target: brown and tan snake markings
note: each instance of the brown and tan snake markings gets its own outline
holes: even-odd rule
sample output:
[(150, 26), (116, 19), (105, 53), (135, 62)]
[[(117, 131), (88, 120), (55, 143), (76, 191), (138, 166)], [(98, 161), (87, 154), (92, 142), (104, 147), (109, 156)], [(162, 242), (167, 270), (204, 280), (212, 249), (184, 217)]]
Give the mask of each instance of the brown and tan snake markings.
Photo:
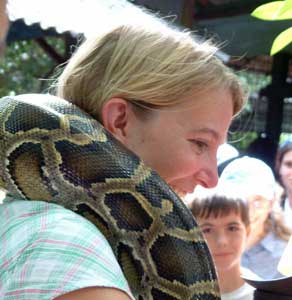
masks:
[(144, 165), (142, 161), (118, 142), (95, 120), (67, 101), (48, 95), (27, 94), (19, 96), (1, 98), (0, 104), (0, 185), (16, 198), (54, 202), (78, 213), (94, 223), (108, 239), (137, 300), (211, 300), (220, 299), (217, 281), (210, 254), (205, 242), (191, 214), (178, 197), (157, 174)]

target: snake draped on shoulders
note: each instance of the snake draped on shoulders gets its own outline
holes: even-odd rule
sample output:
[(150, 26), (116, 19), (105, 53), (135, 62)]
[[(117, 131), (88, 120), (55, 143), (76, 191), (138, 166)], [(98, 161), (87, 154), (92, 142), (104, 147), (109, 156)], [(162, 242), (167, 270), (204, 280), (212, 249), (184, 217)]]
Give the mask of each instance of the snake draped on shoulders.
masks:
[(122, 145), (93, 118), (71, 103), (54, 96), (38, 94), (28, 94), (9, 97), (0, 98), (0, 186), (16, 199), (39, 200), (55, 203), (73, 211), (91, 221), (107, 238), (137, 300), (213, 300), (220, 299), (219, 290), (215, 271), (209, 250), (191, 213), (181, 200), (157, 174), (145, 165), (141, 160)]

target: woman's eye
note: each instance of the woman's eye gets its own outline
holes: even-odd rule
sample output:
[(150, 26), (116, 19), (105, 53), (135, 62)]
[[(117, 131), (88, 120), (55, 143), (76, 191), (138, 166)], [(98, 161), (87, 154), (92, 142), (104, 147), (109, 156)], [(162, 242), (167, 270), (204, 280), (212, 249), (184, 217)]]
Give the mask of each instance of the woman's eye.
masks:
[(287, 168), (292, 168), (292, 162), (286, 162), (285, 165)]
[(197, 148), (199, 152), (200, 153), (204, 152), (208, 147), (208, 144), (205, 142), (198, 140), (191, 140), (192, 142)]

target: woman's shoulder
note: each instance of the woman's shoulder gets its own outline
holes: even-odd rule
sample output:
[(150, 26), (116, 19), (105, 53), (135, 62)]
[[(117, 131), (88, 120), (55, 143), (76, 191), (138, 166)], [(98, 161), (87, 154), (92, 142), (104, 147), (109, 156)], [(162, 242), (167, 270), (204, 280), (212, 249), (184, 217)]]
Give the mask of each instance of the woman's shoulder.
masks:
[[(2, 224), (0, 230), (0, 248), (4, 250), (0, 254), (0, 261), (4, 262), (0, 272), (0, 281), (8, 283), (0, 288), (0, 297), (2, 288), (16, 293), (15, 286), (18, 292), (37, 289), (56, 296), (85, 287), (95, 286), (116, 287), (129, 293), (129, 287), (109, 244), (101, 232), (90, 222), (77, 214), (58, 205), (37, 201), (7, 200), (0, 207), (0, 218)], [(26, 278), (23, 274), (29, 274)], [(57, 289), (58, 293), (54, 294)]]
[(282, 253), (288, 242), (289, 241), (284, 240), (275, 233), (270, 231), (262, 241), (263, 248), (264, 246), (271, 254), (276, 255), (282, 255)]
[[(18, 200), (10, 197), (6, 197), (0, 207), (0, 215), (2, 223), (5, 227), (12, 226), (19, 229), (31, 226), (30, 235), (34, 232), (50, 231), (61, 232), (65, 230), (66, 234), (77, 234), (81, 230), (87, 231), (97, 235), (99, 232), (95, 226), (87, 220), (74, 212), (54, 203), (39, 201)], [(68, 230), (68, 227), (72, 228), (72, 225), (74, 228), (79, 227), (78, 231)]]
[[(19, 200), (8, 198), (0, 206), (0, 217), (1, 221), (0, 236), (0, 242), (5, 239), (6, 245), (13, 247), (24, 247), (27, 243), (34, 244), (34, 249), (38, 245), (45, 243), (65, 248), (71, 245), (71, 251), (81, 252), (84, 251), (88, 253), (89, 249), (95, 250), (97, 244), (108, 249), (110, 247), (106, 239), (96, 226), (81, 216), (73, 212), (58, 205), (41, 201), (33, 201)], [(91, 257), (96, 257), (95, 251)]]

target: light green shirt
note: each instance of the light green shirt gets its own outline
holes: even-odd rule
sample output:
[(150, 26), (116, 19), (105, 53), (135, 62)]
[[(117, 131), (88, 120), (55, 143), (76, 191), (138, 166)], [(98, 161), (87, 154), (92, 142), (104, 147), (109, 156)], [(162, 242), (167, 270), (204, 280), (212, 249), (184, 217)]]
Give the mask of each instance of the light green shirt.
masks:
[(57, 205), (38, 201), (21, 201), (15, 200), (11, 201), (7, 198), (0, 207), (0, 299), (7, 300), (48, 300), (77, 289), (94, 286), (111, 287), (125, 291), (129, 296), (133, 298), (126, 280), (108, 242), (97, 228), (84, 218), (72, 212)]

